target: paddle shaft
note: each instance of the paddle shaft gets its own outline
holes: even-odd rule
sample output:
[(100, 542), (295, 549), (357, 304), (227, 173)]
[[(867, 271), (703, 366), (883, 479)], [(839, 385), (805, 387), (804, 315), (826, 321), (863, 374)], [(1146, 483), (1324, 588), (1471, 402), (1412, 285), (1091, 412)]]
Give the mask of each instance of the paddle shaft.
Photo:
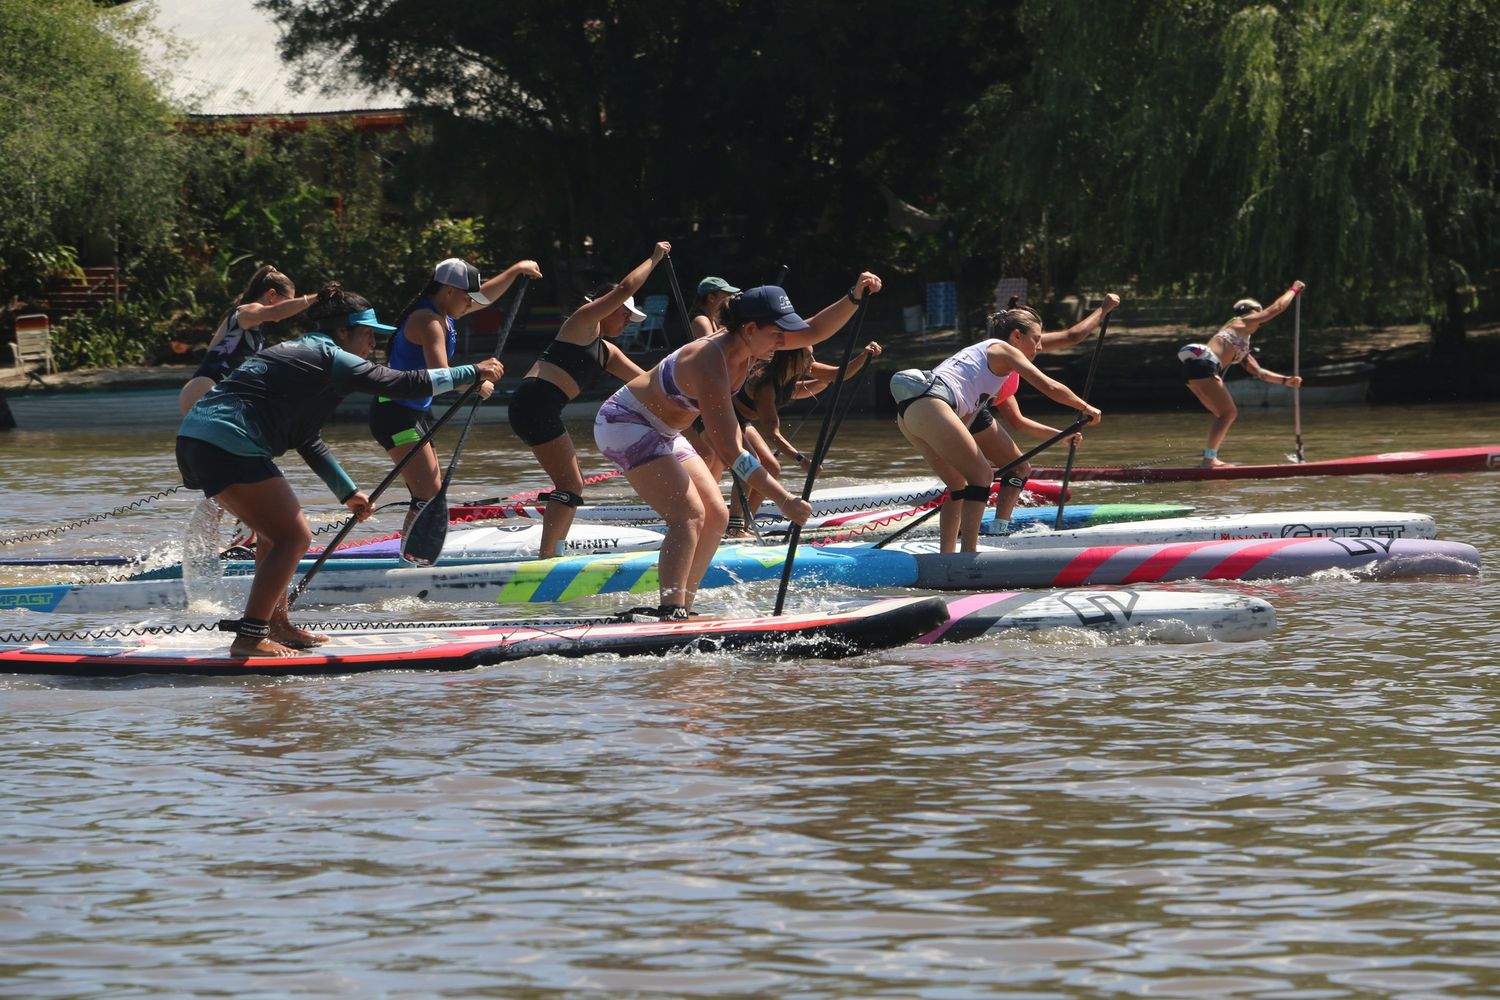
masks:
[[(685, 334), (684, 345), (694, 340), (690, 320), (683, 295), (675, 271), (675, 266), (669, 253), (665, 259), (668, 266), (668, 278), (674, 296)], [(746, 522), (759, 541), (759, 531), (755, 521), (755, 512), (751, 510), (747, 491), (739, 478), (732, 475), (733, 489), (746, 518)]]
[[(1002, 476), (1037, 454), (1076, 432), (1088, 423), (1090, 417), (1086, 414), (1080, 413), (1079, 417), (1067, 428), (1028, 451), (997, 471), (997, 476)], [(873, 547), (882, 548), (899, 539), (940, 512), (943, 505), (939, 504), (893, 534), (877, 543)]]
[[(375, 500), (396, 480), (407, 463), (419, 452), (470, 398), (477, 393), (482, 380), (476, 376), (475, 380), (462, 395), (433, 425), (368, 495), (368, 501), (373, 506)], [(358, 521), (357, 516), (351, 515), (337, 535), (324, 549), (315, 563), (290, 592), (287, 599), (288, 609), (292, 607), (331, 554), (347, 536)]]
[[(866, 288), (860, 293), (852, 330), (832, 388), (833, 396), (825, 413), (823, 423), (806, 476), (801, 496), (804, 501), (810, 498), (817, 473), (831, 444), (833, 420), (845, 375), (853, 354), (853, 348), (859, 337), (870, 291)], [(794, 522), (789, 530), (787, 550), (772, 616), (781, 616), (794, 564), (796, 550), (800, 536), (801, 525)]]
[[(477, 394), (471, 405), (468, 417), (457, 441), (437, 494), (419, 511), (403, 538), (400, 550), (401, 557), (407, 561), (430, 566), (437, 561), (446, 538), (449, 519), (448, 514), (446, 492), (458, 466), (467, 438), (474, 424), (478, 410), (485, 397)], [(496, 358), (502, 351), (529, 284), (529, 276), (523, 275), (519, 278), (516, 296), (497, 341), (495, 349)]]
[[(1293, 396), (1292, 405), (1294, 421), (1295, 451), (1295, 461), (1299, 463), (1305, 461), (1304, 449), (1302, 437), (1300, 403), (1300, 385), (1293, 388)], [(1300, 314), (1301, 294), (1295, 296), (1294, 307), (1294, 346), (1293, 377), (1300, 377)]]
[[(1057, 511), (1054, 530), (1062, 530), (1069, 481), (1076, 454), (1077, 442), (1070, 442), (1068, 454), (1060, 487), (1057, 503)], [(1109, 314), (1105, 313), (1102, 320), (1095, 348), (1086, 377), (1082, 395), (1083, 401), (1088, 402), (1096, 371), (1098, 366), (1109, 321)], [(999, 501), (997, 495), (997, 515)]]

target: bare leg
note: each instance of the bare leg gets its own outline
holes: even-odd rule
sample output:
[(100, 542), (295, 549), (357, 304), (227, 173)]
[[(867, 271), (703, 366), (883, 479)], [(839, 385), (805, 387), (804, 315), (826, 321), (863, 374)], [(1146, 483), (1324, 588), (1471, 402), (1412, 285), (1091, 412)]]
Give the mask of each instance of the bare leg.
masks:
[[(553, 488), (581, 495), (584, 488), (583, 476), (578, 462), (576, 450), (569, 434), (565, 433), (547, 442), (532, 447), (532, 451), (552, 481)], [(559, 546), (565, 541), (576, 514), (575, 508), (559, 501), (550, 500), (545, 504), (540, 552), (541, 558), (550, 558), (558, 554)]]
[[(441, 489), (442, 472), (434, 448), (430, 443), (423, 446), (422, 451), (412, 458), (402, 470), (402, 478), (413, 500), (426, 501), (435, 497)], [(388, 449), (388, 454), (394, 463), (400, 461), (412, 449), (413, 445), (402, 445)], [(414, 507), (407, 515), (401, 534), (405, 535), (416, 515)]]
[[(914, 402), (898, 420), (898, 427), (952, 492), (973, 484), (989, 484), (993, 470), (979, 449), (972, 435), (949, 406), (936, 398), (923, 398)], [(980, 500), (962, 502), (956, 544), (965, 552), (977, 551), (979, 531), (986, 503)], [(945, 533), (942, 543), (942, 552), (954, 551)]]
[[(640, 496), (660, 514), (668, 527), (658, 555), (657, 569), (661, 604), (685, 604), (692, 564), (701, 538), (709, 528), (709, 516), (704, 497), (685, 467), (674, 455), (666, 455), (626, 472), (625, 476)], [(727, 518), (717, 483), (713, 480), (712, 487), (715, 523), (720, 537)], [(700, 459), (697, 463), (705, 479), (709, 476)]]
[(705, 518), (697, 540), (687, 577), (682, 586), (682, 600), (676, 602), (664, 597), (663, 603), (681, 603), (690, 611), (699, 585), (723, 539), (728, 517), (727, 509), (723, 503), (717, 480), (709, 475), (707, 467), (696, 457), (680, 464), (691, 480), (699, 504), (704, 508)]
[[(284, 621), (286, 593), (301, 559), (311, 543), (311, 534), (296, 496), (284, 478), (275, 477), (255, 483), (234, 484), (221, 492), (214, 498), (254, 530), (258, 536), (256, 572), (244, 612), (247, 617), (272, 621), (280, 605)], [(231, 656), (292, 656), (296, 652), (279, 641), (239, 636), (230, 647)]]
[[(995, 422), (973, 437), (989, 464), (997, 470), (1003, 468), (1020, 457), (1022, 451), (999, 424)], [(1018, 486), (1002, 486), (999, 491), (996, 508), (996, 518), (1008, 521), (1011, 517), (1022, 491)], [(1030, 475), (1031, 467), (1028, 462), (1024, 462), (1009, 471), (1006, 476), (1015, 476), (1024, 480)]]
[[(1187, 382), (1189, 388), (1214, 418), (1208, 432), (1206, 449), (1216, 453), (1231, 426), (1237, 417), (1237, 408), (1220, 376), (1215, 377), (1194, 379)], [(1215, 453), (1214, 457), (1205, 456), (1201, 465), (1208, 468), (1225, 466), (1229, 464), (1218, 459)]]

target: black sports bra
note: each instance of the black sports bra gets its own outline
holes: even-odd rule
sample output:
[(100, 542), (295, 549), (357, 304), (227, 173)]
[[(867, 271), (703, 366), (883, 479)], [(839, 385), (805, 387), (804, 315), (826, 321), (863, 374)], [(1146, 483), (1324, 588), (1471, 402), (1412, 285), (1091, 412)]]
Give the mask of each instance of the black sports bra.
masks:
[(601, 336), (586, 346), (554, 339), (547, 346), (538, 359), (555, 365), (569, 375), (581, 389), (591, 386), (606, 369), (609, 358), (608, 346)]

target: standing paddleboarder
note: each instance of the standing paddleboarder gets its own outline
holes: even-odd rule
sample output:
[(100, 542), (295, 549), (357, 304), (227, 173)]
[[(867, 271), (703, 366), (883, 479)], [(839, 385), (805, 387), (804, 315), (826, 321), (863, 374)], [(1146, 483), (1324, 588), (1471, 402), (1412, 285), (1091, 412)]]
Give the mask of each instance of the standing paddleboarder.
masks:
[(293, 448), (355, 516), (363, 520), (371, 512), (369, 498), (354, 485), (321, 438), (321, 427), (346, 395), (357, 390), (398, 398), (425, 398), (478, 378), (493, 383), (504, 371), (494, 357), (474, 365), (400, 372), (368, 362), (376, 337), (396, 329), (380, 322), (368, 301), (333, 282), (321, 288), (307, 316), (318, 331), (263, 351), (246, 361), (190, 408), (179, 429), (175, 453), (184, 484), (217, 501), (257, 533), (256, 574), (230, 652), (236, 656), (288, 656), (327, 639), (291, 624), (287, 613), (286, 591), (312, 538), (299, 501), (273, 460)]
[(1260, 380), (1295, 388), (1302, 384), (1301, 376), (1281, 374), (1262, 367), (1252, 353), (1250, 339), (1260, 326), (1284, 312), (1303, 291), (1305, 284), (1298, 279), (1269, 306), (1264, 307), (1255, 299), (1247, 298), (1237, 301), (1233, 307), (1234, 317), (1205, 344), (1194, 343), (1183, 346), (1178, 353), (1184, 379), (1188, 387), (1213, 417), (1209, 429), (1201, 467), (1214, 468), (1229, 465), (1218, 458), (1218, 450), (1237, 416), (1237, 407), (1224, 384), (1222, 372), (1234, 364), (1242, 364), (1251, 376)]

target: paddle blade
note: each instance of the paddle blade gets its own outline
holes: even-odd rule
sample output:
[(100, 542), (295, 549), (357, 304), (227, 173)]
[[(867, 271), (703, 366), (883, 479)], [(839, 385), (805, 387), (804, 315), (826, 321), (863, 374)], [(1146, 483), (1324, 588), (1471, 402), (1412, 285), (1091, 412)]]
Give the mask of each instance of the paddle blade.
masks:
[(402, 560), (416, 565), (427, 566), (435, 564), (439, 560), (448, 530), (448, 507), (445, 492), (440, 492), (417, 511), (401, 540), (400, 555)]

